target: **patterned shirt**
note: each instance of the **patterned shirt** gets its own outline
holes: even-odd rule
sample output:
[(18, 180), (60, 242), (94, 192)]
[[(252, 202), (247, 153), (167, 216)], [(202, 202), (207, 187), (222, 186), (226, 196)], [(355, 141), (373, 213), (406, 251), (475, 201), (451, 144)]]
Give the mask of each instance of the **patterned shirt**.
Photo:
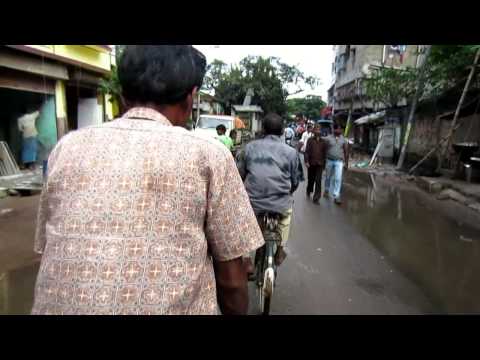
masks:
[(73, 132), (63, 137), (50, 156), (48, 178), (41, 196), (34, 250), (43, 255), (35, 289), (33, 314), (219, 314), (212, 258), (225, 261), (237, 258), (264, 245), (262, 236), (231, 154), (222, 144), (215, 140), (200, 139), (183, 128), (175, 127), (160, 113), (146, 108), (134, 108), (115, 121)]

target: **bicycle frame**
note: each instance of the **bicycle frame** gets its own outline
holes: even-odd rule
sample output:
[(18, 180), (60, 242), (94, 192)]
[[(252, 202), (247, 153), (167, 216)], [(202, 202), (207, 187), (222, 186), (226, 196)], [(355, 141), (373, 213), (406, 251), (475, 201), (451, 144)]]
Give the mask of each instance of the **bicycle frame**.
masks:
[(277, 273), (274, 258), (278, 245), (281, 241), (281, 235), (278, 227), (278, 223), (281, 215), (268, 213), (258, 217), (260, 227), (264, 237), (265, 245), (257, 251), (255, 259), (257, 288), (259, 297), (260, 306), (264, 315), (268, 315), (270, 308), (270, 302), (273, 295)]

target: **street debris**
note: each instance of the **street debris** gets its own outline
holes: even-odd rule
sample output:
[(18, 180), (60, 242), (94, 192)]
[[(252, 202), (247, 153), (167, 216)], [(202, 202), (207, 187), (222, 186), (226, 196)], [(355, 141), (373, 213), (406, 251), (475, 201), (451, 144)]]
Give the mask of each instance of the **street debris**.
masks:
[(6, 208), (8, 209), (1, 209), (0, 211), (0, 215), (4, 215), (12, 212), (14, 210), (10, 208)]
[(0, 176), (6, 176), (19, 174), (20, 170), (16, 162), (8, 145), (5, 141), (0, 141)]
[(460, 235), (459, 238), (461, 241), (468, 242), (473, 242), (473, 239), (465, 237), (462, 235)]
[(367, 161), (364, 161), (354, 164), (354, 167), (361, 168), (367, 168), (369, 166), (369, 162)]

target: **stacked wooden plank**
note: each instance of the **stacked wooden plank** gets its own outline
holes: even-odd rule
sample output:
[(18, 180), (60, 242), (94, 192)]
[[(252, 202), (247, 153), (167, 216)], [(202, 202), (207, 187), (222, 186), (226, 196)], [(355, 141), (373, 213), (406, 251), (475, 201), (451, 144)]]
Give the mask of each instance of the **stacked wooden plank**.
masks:
[(20, 170), (9, 148), (7, 143), (3, 141), (0, 141), (0, 176), (7, 176), (20, 174)]

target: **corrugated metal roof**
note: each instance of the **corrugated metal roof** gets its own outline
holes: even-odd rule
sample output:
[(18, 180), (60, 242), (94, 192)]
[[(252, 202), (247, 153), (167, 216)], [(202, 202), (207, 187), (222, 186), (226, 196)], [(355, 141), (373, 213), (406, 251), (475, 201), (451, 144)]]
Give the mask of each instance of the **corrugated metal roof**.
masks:
[(354, 121), (354, 124), (357, 125), (361, 125), (374, 122), (381, 119), (386, 116), (386, 111), (383, 111), (379, 112), (367, 115), (360, 118)]

